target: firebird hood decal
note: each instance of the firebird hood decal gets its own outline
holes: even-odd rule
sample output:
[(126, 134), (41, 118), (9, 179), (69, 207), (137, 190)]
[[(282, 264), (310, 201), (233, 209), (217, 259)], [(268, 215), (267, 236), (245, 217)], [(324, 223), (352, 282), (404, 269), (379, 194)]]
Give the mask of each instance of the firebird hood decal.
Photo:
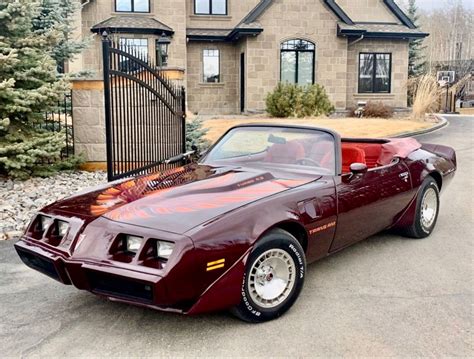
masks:
[[(203, 171), (202, 165), (178, 169), (172, 176), (174, 179), (153, 177), (136, 180), (136, 187), (130, 187), (130, 183), (125, 183), (116, 188), (110, 189), (98, 196), (96, 205), (91, 206), (92, 211), (108, 210), (103, 217), (116, 221), (169, 231), (177, 233), (183, 233), (197, 225), (236, 208), (276, 193), (311, 182), (314, 178), (293, 179), (295, 178), (276, 179), (270, 172), (246, 171), (239, 169), (225, 171), (218, 173), (215, 169), (204, 168), (204, 177), (196, 175), (196, 171)], [(114, 191), (117, 195), (112, 199)]]
[(183, 233), (196, 226), (234, 209), (266, 197), (314, 181), (322, 176), (312, 174), (296, 174), (278, 171), (269, 171), (261, 169), (236, 167), (215, 167), (198, 164), (186, 166), (146, 175), (113, 185), (104, 189), (72, 197), (58, 202), (46, 208), (49, 213), (60, 213), (73, 214), (90, 220), (102, 216), (114, 221), (177, 233)]

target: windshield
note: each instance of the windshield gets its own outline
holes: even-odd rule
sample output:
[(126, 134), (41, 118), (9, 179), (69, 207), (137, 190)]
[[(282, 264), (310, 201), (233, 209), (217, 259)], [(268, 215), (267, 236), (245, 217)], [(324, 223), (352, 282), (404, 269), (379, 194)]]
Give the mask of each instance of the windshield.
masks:
[(203, 163), (241, 164), (243, 165), (260, 164), (276, 166), (301, 167), (307, 169), (312, 168), (324, 173), (335, 174), (335, 147), (333, 135), (319, 130), (263, 126), (250, 126), (248, 127), (237, 127), (228, 132), (210, 151), (203, 159)]

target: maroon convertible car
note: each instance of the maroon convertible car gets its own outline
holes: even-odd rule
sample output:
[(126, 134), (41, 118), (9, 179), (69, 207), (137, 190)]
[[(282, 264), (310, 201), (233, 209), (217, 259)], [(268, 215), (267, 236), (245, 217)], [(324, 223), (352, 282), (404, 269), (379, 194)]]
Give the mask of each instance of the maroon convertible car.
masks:
[(418, 143), (415, 139), (341, 139), (337, 133), (324, 129), (302, 126), (253, 124), (233, 127), (196, 162), (173, 169), (111, 183), (54, 203), (42, 209), (32, 221), (21, 240), (14, 246), (25, 264), (59, 281), (113, 300), (169, 311), (190, 314), (229, 309), (242, 320), (260, 322), (276, 318), (291, 307), (302, 289), (306, 273), (306, 264), (331, 254), (380, 231), (391, 228), (414, 238), (428, 237), (434, 229), (440, 207), (439, 194), (453, 177), (456, 169), (456, 157), (453, 149), (445, 146)]

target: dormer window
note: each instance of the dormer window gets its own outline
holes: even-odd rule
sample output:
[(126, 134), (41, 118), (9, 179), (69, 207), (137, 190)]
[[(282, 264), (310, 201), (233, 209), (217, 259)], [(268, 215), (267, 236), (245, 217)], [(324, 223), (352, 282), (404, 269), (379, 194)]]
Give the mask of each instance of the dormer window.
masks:
[(115, 0), (115, 8), (116, 12), (130, 12), (145, 13), (149, 13), (150, 11), (150, 4), (149, 0)]
[(194, 11), (196, 15), (227, 15), (227, 0), (194, 0)]

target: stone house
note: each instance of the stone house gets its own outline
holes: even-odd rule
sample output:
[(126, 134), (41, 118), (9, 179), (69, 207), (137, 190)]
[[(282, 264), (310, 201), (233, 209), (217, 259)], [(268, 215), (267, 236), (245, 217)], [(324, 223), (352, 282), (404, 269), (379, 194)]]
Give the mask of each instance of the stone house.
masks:
[[(77, 19), (82, 36), (93, 36), (92, 44), (79, 58), (68, 66), (69, 70), (92, 70), (100, 79), (101, 65), (101, 33), (105, 31), (119, 39), (120, 43), (133, 47), (182, 80), (187, 89), (189, 111), (202, 114), (235, 114), (243, 112), (258, 112), (265, 110), (265, 96), (281, 81), (303, 84), (317, 83), (324, 86), (336, 108), (341, 110), (355, 106), (358, 101), (382, 101), (394, 107), (405, 108), (407, 103), (406, 86), (408, 74), (408, 40), (428, 36), (419, 31), (393, 0), (154, 0), (82, 0), (82, 9)], [(163, 46), (163, 38), (170, 44)]]

